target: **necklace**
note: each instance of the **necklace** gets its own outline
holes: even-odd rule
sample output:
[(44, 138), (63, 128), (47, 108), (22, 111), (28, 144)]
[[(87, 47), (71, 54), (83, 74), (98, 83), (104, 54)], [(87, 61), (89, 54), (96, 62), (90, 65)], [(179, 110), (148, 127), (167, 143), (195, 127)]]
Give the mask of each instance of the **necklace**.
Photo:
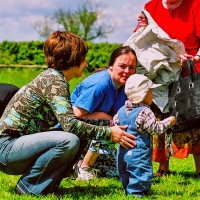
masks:
[(184, 0), (179, 0), (178, 2), (173, 5), (170, 5), (170, 4), (165, 1), (167, 0), (163, 0), (163, 6), (169, 10), (173, 10), (179, 6), (183, 1)]

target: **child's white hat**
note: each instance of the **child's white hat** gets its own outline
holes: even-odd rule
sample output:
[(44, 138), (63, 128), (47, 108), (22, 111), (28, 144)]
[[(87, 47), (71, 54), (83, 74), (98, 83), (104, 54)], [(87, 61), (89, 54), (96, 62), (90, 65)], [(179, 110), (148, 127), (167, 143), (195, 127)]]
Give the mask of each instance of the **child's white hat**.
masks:
[(143, 101), (146, 95), (149, 90), (149, 89), (156, 88), (162, 85), (163, 84), (154, 84), (148, 77), (141, 74), (133, 74), (135, 75), (131, 75), (127, 80), (125, 86), (125, 92), (127, 96), (128, 99), (133, 103), (139, 103)]

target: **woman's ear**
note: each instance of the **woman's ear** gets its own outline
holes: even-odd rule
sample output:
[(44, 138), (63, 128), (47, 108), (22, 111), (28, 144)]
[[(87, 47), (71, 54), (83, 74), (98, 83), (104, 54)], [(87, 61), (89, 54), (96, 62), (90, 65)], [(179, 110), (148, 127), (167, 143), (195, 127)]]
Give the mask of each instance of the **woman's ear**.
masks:
[(113, 70), (113, 66), (109, 66), (109, 68), (112, 72)]

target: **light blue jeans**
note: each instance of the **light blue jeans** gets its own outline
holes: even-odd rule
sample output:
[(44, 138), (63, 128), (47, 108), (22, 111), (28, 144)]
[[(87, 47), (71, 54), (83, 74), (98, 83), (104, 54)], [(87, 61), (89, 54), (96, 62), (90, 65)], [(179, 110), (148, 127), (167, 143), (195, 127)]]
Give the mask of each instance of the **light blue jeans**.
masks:
[(64, 174), (66, 174), (72, 167), (72, 160), (76, 155), (79, 149), (80, 142), (78, 137), (74, 134), (62, 131), (49, 131), (23, 136), (17, 138), (5, 137), (0, 139), (0, 171), (9, 174), (18, 175), (22, 174), (16, 186), (22, 193), (38, 195), (43, 194), (47, 194), (55, 191), (62, 179)]

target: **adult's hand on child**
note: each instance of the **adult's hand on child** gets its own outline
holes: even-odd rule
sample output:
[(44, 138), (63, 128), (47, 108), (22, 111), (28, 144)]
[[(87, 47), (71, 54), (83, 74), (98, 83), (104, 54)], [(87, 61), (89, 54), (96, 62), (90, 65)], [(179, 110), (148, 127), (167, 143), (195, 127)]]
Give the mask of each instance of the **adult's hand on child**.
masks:
[(113, 141), (120, 144), (122, 147), (126, 148), (130, 147), (128, 148), (134, 148), (135, 145), (136, 147), (136, 143), (133, 141), (137, 138), (135, 136), (130, 134), (130, 133), (125, 132), (124, 130), (127, 129), (127, 126), (114, 126), (112, 127), (111, 128), (111, 137), (112, 141)]

